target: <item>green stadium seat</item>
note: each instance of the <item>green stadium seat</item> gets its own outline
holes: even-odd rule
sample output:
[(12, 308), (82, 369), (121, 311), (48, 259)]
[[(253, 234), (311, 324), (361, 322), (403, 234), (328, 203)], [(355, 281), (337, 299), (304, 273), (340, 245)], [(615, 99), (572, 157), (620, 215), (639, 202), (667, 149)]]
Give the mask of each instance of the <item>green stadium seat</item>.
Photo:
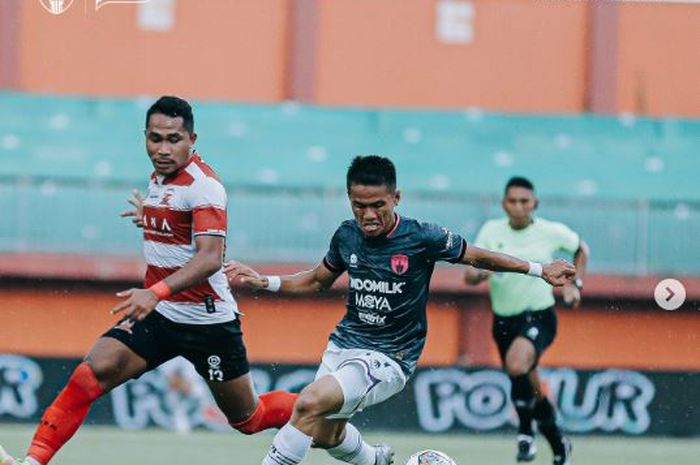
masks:
[[(543, 201), (541, 215), (566, 222), (581, 232), (593, 248), (592, 270), (619, 273), (700, 272), (700, 251), (693, 243), (700, 226), (700, 188), (696, 179), (700, 169), (700, 121), (674, 118), (660, 119), (632, 116), (500, 114), (468, 108), (460, 111), (398, 110), (316, 107), (290, 103), (271, 105), (195, 102), (197, 148), (223, 179), (231, 197), (229, 252), (236, 257), (261, 261), (317, 261), (337, 223), (350, 214), (344, 194), (344, 171), (355, 154), (377, 153), (391, 156), (399, 169), (399, 183), (405, 194), (401, 212), (448, 226), (472, 238), (483, 220), (501, 215), (499, 200), (504, 182), (512, 175), (531, 176)], [(0, 251), (38, 251), (137, 255), (138, 231), (118, 216), (132, 187), (144, 189), (150, 169), (142, 136), (145, 111), (153, 99), (101, 99), (0, 92), (0, 205), (11, 220), (0, 223)]]

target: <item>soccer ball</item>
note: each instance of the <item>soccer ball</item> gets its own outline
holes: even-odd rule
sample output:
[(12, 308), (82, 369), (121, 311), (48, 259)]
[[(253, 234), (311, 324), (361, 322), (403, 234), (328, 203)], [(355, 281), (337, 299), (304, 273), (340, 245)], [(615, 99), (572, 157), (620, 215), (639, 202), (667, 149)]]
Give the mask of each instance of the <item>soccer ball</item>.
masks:
[(436, 450), (427, 449), (416, 453), (410, 456), (404, 465), (458, 465), (455, 461), (444, 453)]

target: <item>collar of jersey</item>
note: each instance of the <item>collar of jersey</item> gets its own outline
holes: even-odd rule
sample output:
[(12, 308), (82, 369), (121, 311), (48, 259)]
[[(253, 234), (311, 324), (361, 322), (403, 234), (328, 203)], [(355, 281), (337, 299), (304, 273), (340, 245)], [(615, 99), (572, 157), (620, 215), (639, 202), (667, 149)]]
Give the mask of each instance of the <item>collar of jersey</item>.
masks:
[(199, 158), (199, 155), (197, 153), (193, 153), (189, 160), (181, 167), (174, 173), (170, 176), (166, 177), (154, 173), (153, 178), (159, 183), (157, 184), (166, 185), (171, 183), (175, 180), (195, 161), (195, 158)]
[(525, 227), (521, 229), (516, 229), (511, 226), (507, 217), (506, 218), (507, 224), (510, 230), (515, 233), (523, 233), (529, 230), (530, 230), (530, 228), (534, 226), (537, 220), (537, 219), (534, 215), (532, 216), (531, 217), (531, 222)]
[(401, 217), (398, 213), (394, 213), (395, 215), (395, 223), (391, 230), (384, 236), (387, 238), (391, 238), (391, 236), (395, 233), (398, 228), (401, 221)]

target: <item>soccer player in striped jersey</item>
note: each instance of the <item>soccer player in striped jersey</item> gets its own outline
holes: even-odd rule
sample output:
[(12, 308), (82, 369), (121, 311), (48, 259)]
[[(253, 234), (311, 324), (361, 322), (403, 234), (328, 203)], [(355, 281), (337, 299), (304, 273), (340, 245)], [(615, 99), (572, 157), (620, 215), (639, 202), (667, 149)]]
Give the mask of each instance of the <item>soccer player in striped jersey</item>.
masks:
[(293, 293), (305, 293), (327, 289), (346, 271), (349, 276), (348, 296), (345, 315), (332, 334), (313, 383), (302, 390), (295, 404), (291, 421), (278, 432), (262, 465), (295, 465), (301, 463), (311, 446), (325, 448), (333, 458), (356, 465), (388, 465), (393, 463), (393, 453), (388, 445), (371, 446), (365, 443), (359, 432), (349, 421), (352, 416), (363, 409), (382, 402), (401, 391), (414, 370), (424, 346), (427, 332), (426, 309), (430, 279), (436, 262), (441, 261), (473, 265), (488, 269), (535, 275), (554, 285), (563, 285), (575, 272), (574, 266), (562, 261), (546, 264), (532, 263), (467, 244), (459, 235), (437, 225), (402, 216), (394, 211), (402, 195), (396, 186), (395, 167), (389, 158), (372, 155), (356, 157), (348, 169), (346, 181), (347, 191), (354, 218), (343, 222), (336, 230), (324, 259), (313, 269), (286, 276), (262, 276), (248, 266), (232, 262), (224, 268), (230, 281), (239, 281), (254, 288)]
[(144, 255), (148, 265), (142, 289), (130, 289), (116, 294), (123, 299), (111, 312), (124, 318), (96, 341), (81, 364), (73, 372), (66, 386), (45, 412), (24, 459), (15, 460), (0, 448), (0, 465), (47, 465), (53, 456), (76, 432), (96, 399), (130, 379), (135, 378), (179, 355), (188, 359), (207, 382), (218, 405), (233, 427), (246, 434), (284, 425), (290, 417), (295, 395), (278, 391), (256, 396), (251, 378), (236, 304), (222, 269), (227, 228), (227, 197), (223, 186), (213, 171), (193, 149), (198, 135), (194, 132), (194, 119), (190, 105), (179, 97), (161, 97), (149, 108), (146, 118), (146, 150), (154, 169), (137, 223), (144, 228)]

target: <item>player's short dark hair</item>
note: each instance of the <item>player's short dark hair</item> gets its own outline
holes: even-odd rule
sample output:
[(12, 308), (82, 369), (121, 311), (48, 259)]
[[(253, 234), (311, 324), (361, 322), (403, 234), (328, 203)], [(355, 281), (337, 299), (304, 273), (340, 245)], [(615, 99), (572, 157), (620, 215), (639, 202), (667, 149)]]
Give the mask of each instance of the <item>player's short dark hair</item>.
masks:
[(194, 131), (194, 119), (192, 109), (189, 103), (183, 99), (173, 96), (161, 96), (148, 110), (146, 116), (146, 127), (148, 126), (151, 115), (156, 114), (162, 114), (172, 118), (183, 117), (183, 126), (188, 133), (192, 134)]
[(396, 186), (396, 170), (392, 161), (388, 158), (376, 155), (368, 155), (364, 156), (356, 156), (352, 161), (348, 169), (346, 179), (346, 187), (349, 194), (352, 184), (372, 186), (380, 186), (385, 185), (391, 191), (395, 190)]
[(506, 195), (511, 187), (520, 187), (525, 188), (534, 192), (535, 190), (534, 186), (532, 182), (526, 178), (517, 176), (509, 179), (505, 186), (504, 195)]

